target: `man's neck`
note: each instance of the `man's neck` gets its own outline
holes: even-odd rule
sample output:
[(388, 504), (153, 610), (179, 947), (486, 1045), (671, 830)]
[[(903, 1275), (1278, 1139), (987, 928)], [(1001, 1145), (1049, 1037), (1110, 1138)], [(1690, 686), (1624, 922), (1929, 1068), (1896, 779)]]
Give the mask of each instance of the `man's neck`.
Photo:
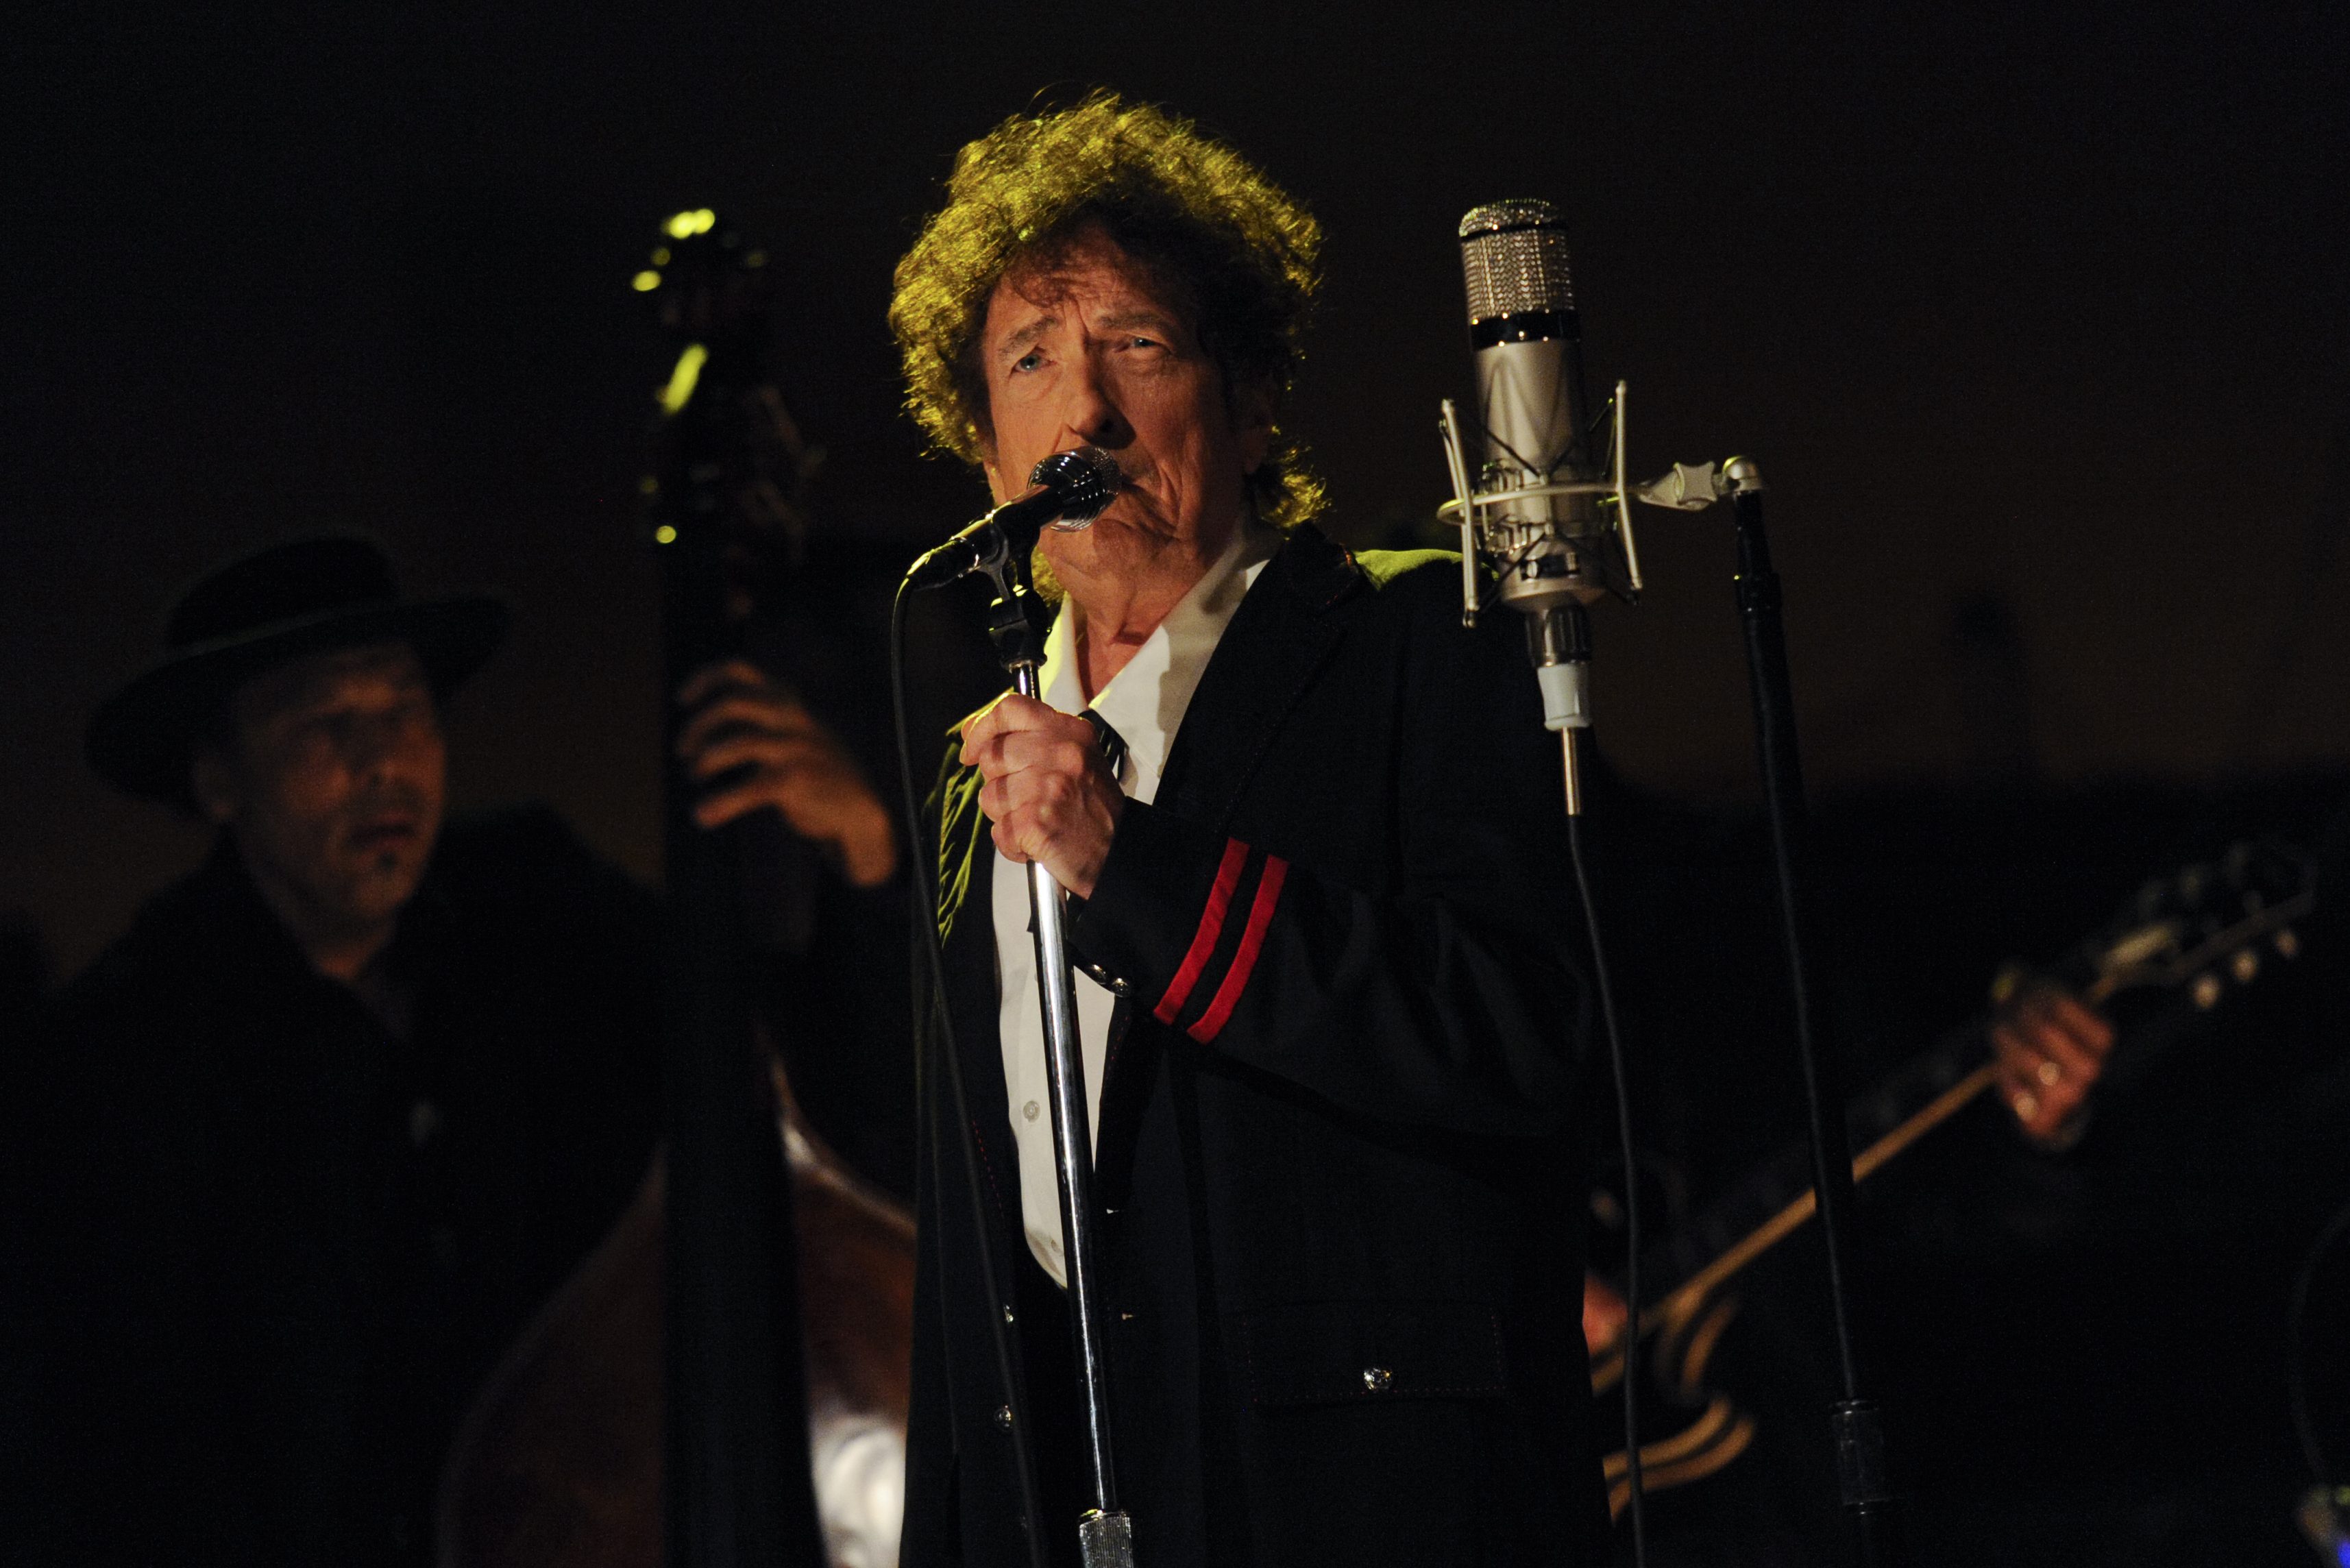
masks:
[(1073, 651), (1084, 697), (1090, 703), (1133, 658), (1191, 586), (1186, 583), (1184, 589), (1163, 602), (1131, 602), (1114, 616), (1098, 615), (1088, 606), (1072, 601), (1076, 610)]
[(249, 855), (240, 855), (246, 870), (264, 900), (315, 970), (323, 976), (354, 987), (389, 945), (396, 929), (397, 916), (375, 923), (330, 919), (296, 888)]
[(1152, 562), (1153, 569), (1142, 576), (1099, 581), (1068, 588), (1069, 608), (1075, 612), (1072, 651), (1084, 698), (1089, 702), (1115, 678), (1253, 522), (1245, 513), (1211, 546), (1180, 556), (1169, 551)]

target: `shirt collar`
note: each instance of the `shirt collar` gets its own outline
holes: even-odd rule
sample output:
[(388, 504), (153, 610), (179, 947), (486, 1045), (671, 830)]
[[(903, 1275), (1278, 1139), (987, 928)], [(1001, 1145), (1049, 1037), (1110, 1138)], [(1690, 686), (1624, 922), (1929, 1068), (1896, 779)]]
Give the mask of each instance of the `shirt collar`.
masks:
[[(1128, 761), (1120, 783), (1139, 798), (1149, 799), (1188, 704), (1225, 628), (1263, 567), (1280, 546), (1282, 535), (1257, 520), (1252, 509), (1219, 556), (1089, 705), (1127, 742)], [(1075, 607), (1066, 607), (1048, 634), (1039, 683), (1048, 705), (1067, 713), (1086, 709), (1075, 662)]]

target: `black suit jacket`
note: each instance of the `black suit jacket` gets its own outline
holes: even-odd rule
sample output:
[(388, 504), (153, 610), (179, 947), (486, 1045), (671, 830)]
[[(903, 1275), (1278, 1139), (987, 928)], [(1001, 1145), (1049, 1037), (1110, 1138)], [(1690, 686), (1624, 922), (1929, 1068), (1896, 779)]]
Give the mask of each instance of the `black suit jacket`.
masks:
[(36, 1339), (59, 1376), (46, 1459), (64, 1472), (41, 1505), (57, 1528), (32, 1556), (53, 1562), (370, 1565), (431, 1563), (432, 1489), (457, 1422), (495, 1360), (613, 1220), (642, 1179), (660, 1105), (656, 901), (590, 854), (552, 814), (534, 809), (449, 827), (386, 959), (414, 998), (408, 1029), (389, 1033), (349, 989), (317, 975), (263, 900), (225, 839), (204, 867), (161, 895), (60, 1001), (53, 1190), (42, 1195), (45, 1293)]
[[(1579, 1311), (1585, 1175), (1580, 1131), (1586, 988), (1574, 962), (1556, 742), (1545, 730), (1514, 616), (1461, 629), (1457, 556), (1347, 553), (1304, 527), (1279, 550), (1237, 611), (1192, 698), (1154, 804), (1128, 803), (1096, 890), (1070, 927), (1076, 953), (1122, 981), (1104, 1078), (1097, 1152), (1118, 1479), (1141, 1558), (1153, 1564), (1602, 1563), (1607, 1546)], [(1013, 1303), (988, 1300), (976, 1216), (1006, 1272), (1025, 1253), (999, 1046), (988, 839), (973, 773), (951, 764), (937, 799), (949, 1006), (980, 1158), (977, 1204), (954, 1143), (925, 1140), (905, 1563), (1024, 1563), (1006, 1403), (987, 1321)], [(929, 1129), (955, 1138), (951, 1097), (934, 1070), (922, 1092)], [(1055, 1557), (1075, 1545), (1075, 1516), (1040, 1521)], [(1033, 1375), (1014, 1337), (1015, 1385)]]

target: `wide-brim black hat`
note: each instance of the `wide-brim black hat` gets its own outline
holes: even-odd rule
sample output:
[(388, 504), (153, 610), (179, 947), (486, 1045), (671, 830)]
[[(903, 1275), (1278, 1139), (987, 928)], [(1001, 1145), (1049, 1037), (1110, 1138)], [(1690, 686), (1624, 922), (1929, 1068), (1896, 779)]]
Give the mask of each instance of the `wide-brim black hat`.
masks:
[(230, 695), (244, 682), (288, 660), (336, 648), (401, 639), (412, 644), (437, 694), (444, 697), (490, 657), (505, 635), (509, 616), (503, 602), (479, 595), (411, 601), (400, 596), (390, 559), (380, 545), (360, 537), (308, 538), (269, 547), (215, 570), (180, 596), (168, 618), (163, 656), (99, 707), (86, 732), (86, 758), (100, 775), (133, 794), (181, 803), (187, 801), (189, 748)]

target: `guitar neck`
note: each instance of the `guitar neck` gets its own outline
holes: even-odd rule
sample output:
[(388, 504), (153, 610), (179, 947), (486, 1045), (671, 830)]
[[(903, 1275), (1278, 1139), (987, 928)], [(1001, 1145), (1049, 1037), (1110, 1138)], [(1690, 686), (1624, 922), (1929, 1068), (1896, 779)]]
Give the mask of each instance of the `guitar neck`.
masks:
[[(2249, 984), (2262, 966), (2252, 945), (2266, 940), (2287, 960), (2300, 951), (2290, 925), (2314, 908), (2315, 890), (2304, 862), (2291, 890), (2275, 898), (2248, 898), (2236, 919), (2210, 920), (2187, 937), (2170, 921), (2147, 921), (2119, 938), (2085, 945), (2059, 966), (2054, 976), (2093, 1006), (2128, 990), (2183, 991), (2192, 1005), (2170, 1009), (2167, 1026), (2143, 1024), (2133, 1031), (2133, 1049), (2106, 1077), (2108, 1091), (2175, 1040), (2194, 1014), (2216, 1003), (2223, 963), (2236, 984)], [(1683, 1314), (1757, 1257), (1813, 1218), (1816, 1203), (1808, 1144), (1786, 1146), (1690, 1225), (1641, 1256), (1641, 1333)], [(1865, 1180), (1891, 1158), (1989, 1089), (1994, 1070), (1986, 1057), (1985, 1020), (1978, 1017), (1953, 1030), (1846, 1108), (1856, 1180)]]
[[(1644, 1322), (1675, 1295), (1706, 1293), (1812, 1217), (1814, 1210), (1812, 1155), (1807, 1142), (1787, 1144), (1690, 1223), (1640, 1256)], [(1935, 1045), (1846, 1105), (1846, 1121), (1856, 1155), (1855, 1178), (1862, 1180), (1917, 1137), (1950, 1116), (1990, 1085), (1982, 1021), (1979, 1018), (1949, 1032)]]

